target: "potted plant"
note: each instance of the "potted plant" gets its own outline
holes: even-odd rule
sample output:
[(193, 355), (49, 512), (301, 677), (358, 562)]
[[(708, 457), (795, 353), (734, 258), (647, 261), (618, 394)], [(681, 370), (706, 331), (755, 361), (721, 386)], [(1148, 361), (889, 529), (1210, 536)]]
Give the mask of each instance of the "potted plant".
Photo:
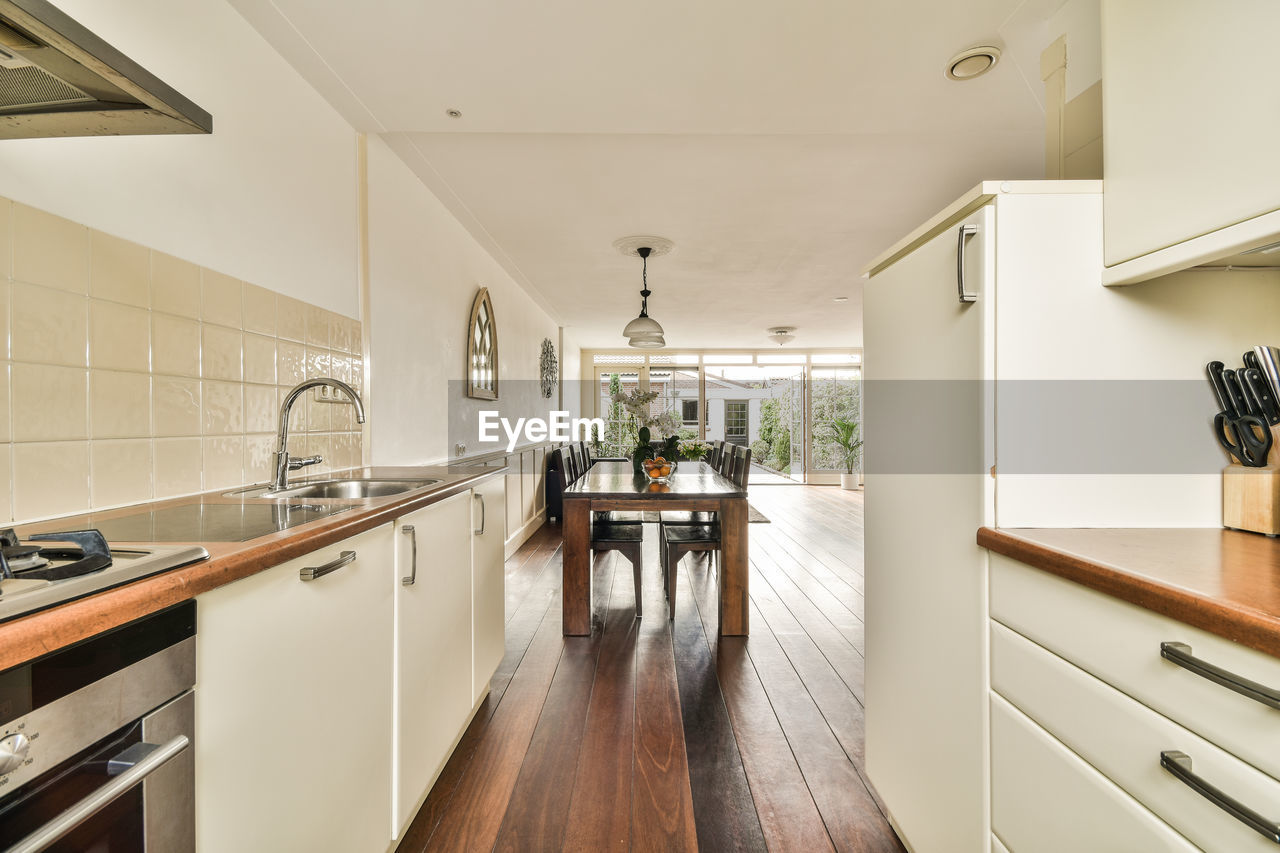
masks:
[(859, 485), (860, 474), (855, 475), (854, 469), (858, 464), (863, 443), (859, 436), (859, 425), (856, 421), (839, 418), (834, 418), (830, 426), (834, 443), (840, 448), (845, 471), (841, 475), (841, 489), (856, 489)]

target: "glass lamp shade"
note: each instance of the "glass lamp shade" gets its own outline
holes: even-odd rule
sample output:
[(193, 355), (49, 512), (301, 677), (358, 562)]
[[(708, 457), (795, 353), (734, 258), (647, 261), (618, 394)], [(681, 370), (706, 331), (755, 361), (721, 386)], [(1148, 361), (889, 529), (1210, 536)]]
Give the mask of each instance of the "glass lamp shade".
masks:
[(664, 337), (660, 334), (654, 335), (638, 335), (630, 337), (629, 342), (630, 346), (636, 348), (662, 348), (666, 346)]
[(662, 337), (664, 333), (662, 328), (658, 322), (647, 316), (641, 315), (629, 322), (623, 330), (623, 337), (634, 338), (638, 336), (651, 337)]

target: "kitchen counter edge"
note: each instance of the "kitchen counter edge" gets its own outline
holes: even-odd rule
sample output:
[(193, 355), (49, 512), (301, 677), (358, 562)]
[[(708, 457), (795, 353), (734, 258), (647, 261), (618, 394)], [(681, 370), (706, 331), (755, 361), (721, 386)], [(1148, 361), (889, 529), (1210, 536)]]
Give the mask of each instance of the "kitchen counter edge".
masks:
[[(477, 468), (474, 473), (448, 472), (449, 482), (436, 487), (373, 500), (357, 508), (300, 526), (242, 542), (196, 542), (209, 550), (209, 559), (152, 576), (0, 624), (0, 672), (14, 667), (231, 583), (377, 527), (468, 490), (488, 479), (507, 474), (506, 466)], [(438, 467), (419, 469), (425, 474), (439, 472)]]
[(983, 527), (977, 531), (977, 545), (1030, 566), (1265, 653), (1280, 658), (1280, 542), (1254, 534), (1217, 528), (1187, 529), (1150, 529), (1044, 528), (1002, 529)]

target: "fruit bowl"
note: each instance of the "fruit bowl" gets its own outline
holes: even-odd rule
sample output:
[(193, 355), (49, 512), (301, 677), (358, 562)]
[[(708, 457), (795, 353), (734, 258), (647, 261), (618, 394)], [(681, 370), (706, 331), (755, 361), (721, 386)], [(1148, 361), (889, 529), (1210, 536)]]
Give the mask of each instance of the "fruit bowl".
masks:
[(652, 482), (661, 483), (665, 483), (670, 475), (675, 469), (675, 463), (659, 456), (655, 458), (642, 460), (642, 468), (647, 478)]

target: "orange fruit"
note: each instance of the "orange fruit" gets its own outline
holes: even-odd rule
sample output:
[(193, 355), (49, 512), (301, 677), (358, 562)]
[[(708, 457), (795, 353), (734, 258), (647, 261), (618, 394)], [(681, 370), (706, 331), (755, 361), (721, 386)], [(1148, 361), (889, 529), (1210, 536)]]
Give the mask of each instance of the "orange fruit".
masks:
[(670, 475), (671, 469), (669, 465), (663, 465), (659, 471), (659, 476), (665, 477)]
[(665, 458), (661, 456), (654, 457), (654, 463), (660, 465), (666, 462)]

